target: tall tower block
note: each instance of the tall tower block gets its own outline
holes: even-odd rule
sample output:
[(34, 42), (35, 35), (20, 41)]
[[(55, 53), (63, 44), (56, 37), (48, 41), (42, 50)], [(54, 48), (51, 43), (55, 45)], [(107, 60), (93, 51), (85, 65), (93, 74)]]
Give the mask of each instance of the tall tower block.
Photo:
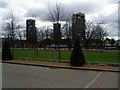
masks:
[(75, 40), (78, 35), (79, 37), (81, 42), (83, 42), (85, 39), (85, 14), (80, 12), (79, 13), (73, 14), (72, 21), (72, 40), (74, 41)]
[(35, 44), (37, 43), (37, 37), (35, 24), (35, 20), (31, 19), (27, 19), (29, 20), (26, 20), (26, 39), (27, 45), (32, 46), (32, 47), (36, 45)]

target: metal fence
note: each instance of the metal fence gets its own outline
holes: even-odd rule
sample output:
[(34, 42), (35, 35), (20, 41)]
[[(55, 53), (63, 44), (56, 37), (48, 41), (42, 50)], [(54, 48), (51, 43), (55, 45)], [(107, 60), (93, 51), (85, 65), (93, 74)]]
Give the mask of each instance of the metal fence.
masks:
[[(59, 62), (68, 63), (71, 61), (69, 60), (64, 60), (62, 59), (60, 60), (56, 58), (48, 59), (50, 58), (30, 58), (22, 57), (18, 57), (14, 59), (26, 60), (30, 60), (43, 61), (55, 62)], [(107, 65), (120, 67), (120, 63), (118, 62), (119, 63), (114, 63), (110, 62), (112, 63), (108, 62), (99, 62), (91, 61), (87, 61), (86, 64), (93, 65), (91, 64), (102, 65), (100, 66), (105, 65)]]
[(88, 61), (88, 63), (89, 65), (94, 64), (101, 65), (105, 65), (116, 66), (120, 67), (120, 63), (119, 62), (117, 63), (103, 62), (98, 62)]

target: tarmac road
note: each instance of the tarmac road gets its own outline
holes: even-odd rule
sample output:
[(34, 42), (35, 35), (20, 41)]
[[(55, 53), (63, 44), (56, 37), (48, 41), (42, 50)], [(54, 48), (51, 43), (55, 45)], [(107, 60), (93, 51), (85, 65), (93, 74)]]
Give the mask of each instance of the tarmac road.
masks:
[(118, 88), (118, 73), (114, 72), (103, 72), (97, 71), (79, 70), (72, 70), (66, 69), (54, 68), (50, 68), (34, 66), (19, 65), (13, 64), (9, 64), (3, 63), (2, 66), (2, 88)]

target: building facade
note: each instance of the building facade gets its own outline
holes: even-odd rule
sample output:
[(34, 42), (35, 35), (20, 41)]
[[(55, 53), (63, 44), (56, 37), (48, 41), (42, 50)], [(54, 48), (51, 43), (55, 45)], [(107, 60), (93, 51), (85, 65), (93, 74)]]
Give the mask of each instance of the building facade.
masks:
[(35, 20), (31, 19), (27, 19), (29, 20), (26, 20), (26, 42), (27, 46), (34, 47), (35, 47), (35, 46), (37, 43), (37, 36), (35, 24)]
[(85, 14), (80, 12), (79, 13), (73, 14), (72, 21), (72, 40), (74, 41), (75, 40), (78, 35), (79, 37), (81, 42), (83, 43), (85, 39)]

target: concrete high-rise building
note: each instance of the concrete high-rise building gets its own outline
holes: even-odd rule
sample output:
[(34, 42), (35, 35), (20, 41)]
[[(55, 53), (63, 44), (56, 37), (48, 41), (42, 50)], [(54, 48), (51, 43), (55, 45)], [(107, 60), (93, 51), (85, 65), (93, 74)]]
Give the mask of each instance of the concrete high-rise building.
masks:
[(77, 36), (79, 36), (82, 43), (84, 42), (85, 36), (85, 14), (80, 12), (79, 13), (73, 14), (72, 21), (72, 40), (74, 41), (75, 40)]
[(54, 43), (56, 44), (60, 43), (61, 37), (61, 29), (60, 31), (61, 27), (61, 24), (59, 23), (54, 23), (53, 26), (53, 33)]
[(27, 45), (32, 46), (30, 47), (34, 47), (36, 45), (37, 41), (37, 37), (35, 24), (35, 20), (31, 19), (27, 19), (29, 20), (26, 20), (26, 39)]

